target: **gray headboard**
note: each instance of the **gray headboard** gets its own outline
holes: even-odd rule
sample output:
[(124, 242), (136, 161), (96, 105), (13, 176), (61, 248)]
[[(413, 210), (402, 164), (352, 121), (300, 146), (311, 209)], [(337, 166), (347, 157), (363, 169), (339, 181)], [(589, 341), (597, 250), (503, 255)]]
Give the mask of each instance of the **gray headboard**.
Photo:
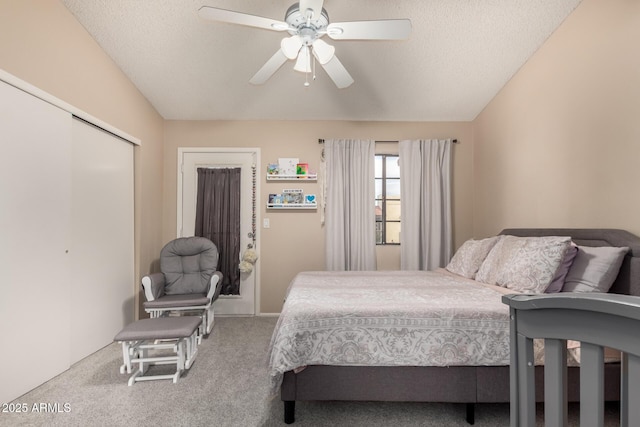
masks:
[(640, 238), (624, 230), (612, 229), (548, 228), (536, 229), (520, 228), (522, 229), (505, 229), (499, 233), (517, 236), (570, 236), (575, 243), (579, 245), (596, 247), (600, 246), (629, 247), (631, 251), (626, 255), (617, 278), (609, 292), (614, 293), (640, 296)]

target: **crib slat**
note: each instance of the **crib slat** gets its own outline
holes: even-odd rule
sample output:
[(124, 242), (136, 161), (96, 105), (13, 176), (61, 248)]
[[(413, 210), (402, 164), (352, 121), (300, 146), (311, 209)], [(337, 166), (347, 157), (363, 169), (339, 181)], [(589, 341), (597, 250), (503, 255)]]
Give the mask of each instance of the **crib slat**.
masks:
[(544, 371), (545, 407), (545, 426), (550, 427), (561, 427), (567, 424), (568, 417), (567, 394), (567, 355), (566, 340), (552, 339), (545, 339), (545, 367)]
[(535, 384), (535, 370), (534, 361), (533, 340), (523, 335), (517, 334), (517, 343), (518, 347), (517, 352), (517, 365), (519, 381), (518, 386), (519, 397), (518, 402), (519, 407), (518, 410), (520, 421), (518, 425), (524, 427), (534, 427), (536, 424)]
[(510, 368), (509, 366), (510, 374), (510, 426), (517, 426), (520, 420), (519, 407), (520, 403), (519, 390), (518, 358), (517, 323), (516, 309), (510, 307)]
[(582, 341), (581, 346), (580, 387), (580, 425), (584, 427), (595, 426), (602, 427), (604, 424), (604, 352), (602, 347)]
[(628, 409), (628, 426), (640, 426), (640, 405), (637, 403), (640, 402), (640, 356), (630, 355), (629, 353), (628, 358), (628, 368), (626, 377), (628, 394), (628, 400), (625, 405)]
[(629, 427), (629, 402), (628, 393), (629, 395), (628, 383), (629, 379), (628, 374), (628, 354), (621, 351), (620, 370), (621, 368), (620, 377), (620, 427)]

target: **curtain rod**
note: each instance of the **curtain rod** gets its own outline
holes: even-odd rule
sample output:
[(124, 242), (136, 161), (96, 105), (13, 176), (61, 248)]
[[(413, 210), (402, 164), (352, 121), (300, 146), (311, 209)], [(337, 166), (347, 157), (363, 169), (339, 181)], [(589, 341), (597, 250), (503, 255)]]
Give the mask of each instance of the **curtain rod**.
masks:
[[(396, 143), (400, 141), (396, 140), (377, 140), (374, 142), (387, 143)], [(320, 144), (324, 144), (326, 140), (322, 139), (318, 139), (318, 143)], [(458, 140), (456, 139), (452, 139), (453, 144), (454, 143), (458, 143)]]

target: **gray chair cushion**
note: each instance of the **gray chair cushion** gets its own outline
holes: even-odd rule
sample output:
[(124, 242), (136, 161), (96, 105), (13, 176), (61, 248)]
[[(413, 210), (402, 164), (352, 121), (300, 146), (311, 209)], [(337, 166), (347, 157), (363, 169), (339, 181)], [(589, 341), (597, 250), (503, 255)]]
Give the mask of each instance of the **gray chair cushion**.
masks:
[(205, 294), (182, 294), (178, 295), (166, 295), (158, 299), (151, 301), (147, 301), (143, 303), (144, 309), (163, 309), (177, 307), (190, 307), (203, 306), (207, 305), (210, 301)]
[(199, 293), (207, 293), (212, 275), (216, 270), (218, 261), (218, 251), (214, 243), (203, 237), (186, 237), (176, 239), (166, 244), (160, 253), (160, 267), (165, 276), (165, 294), (170, 295)]

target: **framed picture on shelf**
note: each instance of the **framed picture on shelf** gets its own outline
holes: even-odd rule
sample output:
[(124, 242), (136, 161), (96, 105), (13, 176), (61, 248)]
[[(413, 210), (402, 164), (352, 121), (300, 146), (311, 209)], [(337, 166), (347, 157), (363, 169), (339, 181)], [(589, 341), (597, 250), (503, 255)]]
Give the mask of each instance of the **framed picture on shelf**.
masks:
[(299, 189), (283, 189), (283, 204), (300, 204), (304, 203), (304, 199), (303, 190)]
[(296, 166), (296, 175), (307, 175), (309, 171), (309, 168), (308, 163), (298, 163)]
[(268, 201), (269, 204), (282, 204), (283, 202), (283, 198), (281, 194), (269, 194)]
[(284, 175), (296, 175), (297, 164), (299, 163), (299, 158), (279, 158), (278, 161), (279, 174)]

